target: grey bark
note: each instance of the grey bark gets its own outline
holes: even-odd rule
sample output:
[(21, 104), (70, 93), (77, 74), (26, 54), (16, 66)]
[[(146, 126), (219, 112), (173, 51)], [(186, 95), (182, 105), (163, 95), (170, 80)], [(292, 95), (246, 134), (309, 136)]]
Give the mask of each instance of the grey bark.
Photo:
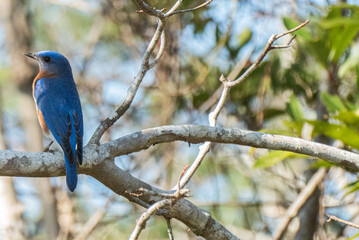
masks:
[[(153, 196), (144, 195), (137, 198), (128, 193), (135, 192), (140, 188), (150, 189), (156, 191), (160, 190), (134, 177), (129, 173), (117, 167), (114, 163), (114, 157), (128, 154), (146, 149), (155, 144), (180, 140), (191, 143), (198, 143), (206, 141), (221, 143), (229, 143), (270, 149), (291, 151), (321, 158), (327, 161), (338, 163), (341, 167), (346, 167), (354, 171), (359, 171), (359, 155), (329, 146), (296, 138), (235, 129), (193, 125), (180, 125), (176, 126), (166, 126), (142, 130), (100, 145), (90, 144), (84, 147), (84, 163), (79, 168), (79, 173), (90, 175), (115, 192), (140, 205), (147, 207), (160, 199)], [(63, 156), (59, 153), (37, 153), (2, 150), (0, 154), (0, 175), (12, 176), (37, 177), (63, 176), (65, 172)], [(168, 216), (179, 220), (186, 224), (195, 233), (209, 239), (236, 239), (234, 235), (216, 221), (206, 212), (197, 207), (187, 200), (183, 199), (167, 209)]]

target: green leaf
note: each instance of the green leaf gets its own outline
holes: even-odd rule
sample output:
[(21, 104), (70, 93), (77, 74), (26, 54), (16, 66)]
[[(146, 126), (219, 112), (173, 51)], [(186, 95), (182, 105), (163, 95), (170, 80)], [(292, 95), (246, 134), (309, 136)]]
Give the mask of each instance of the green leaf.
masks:
[[(359, 30), (359, 21), (358, 8), (353, 6), (349, 14), (343, 17), (342, 13), (342, 9), (338, 8), (331, 8), (326, 18), (321, 21), (320, 26), (328, 35), (327, 39), (327, 43), (329, 44), (330, 53), (329, 54), (329, 60), (337, 62), (343, 53), (350, 45), (357, 34)], [(350, 7), (348, 4), (348, 8)]]
[(355, 192), (359, 190), (359, 180), (357, 180), (355, 181), (350, 183), (345, 186), (345, 189), (348, 191), (344, 194), (347, 195), (351, 193)]
[[(340, 57), (347, 48), (352, 42), (354, 38), (357, 34), (359, 30), (359, 25), (354, 25), (356, 26), (344, 26), (346, 27), (340, 29), (340, 34), (332, 34), (331, 36), (332, 48), (329, 54), (329, 58), (336, 62), (338, 61)], [(356, 19), (356, 21), (359, 21), (359, 19)]]
[(356, 111), (342, 111), (344, 112), (340, 112), (333, 118), (337, 119), (342, 122), (350, 126), (354, 127), (359, 128), (359, 113)]
[(301, 133), (303, 125), (303, 121), (300, 122), (290, 121), (283, 120), (282, 122), (285, 127), (286, 127), (295, 134), (296, 137), (301, 136)]
[(270, 167), (279, 162), (282, 161), (287, 158), (303, 158), (308, 156), (300, 154), (299, 154), (291, 152), (281, 151), (270, 151), (268, 154), (257, 159), (254, 165), (254, 168), (265, 168)]
[(308, 120), (306, 121), (314, 126), (314, 131), (318, 134), (323, 134), (335, 139), (342, 141), (345, 144), (354, 148), (359, 149), (359, 136), (358, 132), (354, 129), (345, 126), (334, 124), (329, 123), (324, 121), (316, 121)]
[(353, 240), (358, 238), (359, 236), (359, 232), (357, 233), (351, 237), (346, 239), (347, 240)]
[(286, 104), (286, 110), (290, 116), (293, 121), (298, 122), (303, 121), (303, 113), (301, 104), (299, 100), (293, 95), (290, 97), (290, 101)]
[(320, 64), (325, 68), (327, 68), (328, 62), (328, 57), (330, 49), (329, 50), (327, 45), (327, 41), (323, 40), (327, 38), (326, 34), (321, 34), (324, 35), (320, 37), (326, 37), (323, 39), (321, 38), (309, 40), (306, 44), (306, 48), (307, 48), (309, 53), (313, 55)]
[(246, 28), (238, 37), (239, 40), (239, 44), (241, 47), (247, 44), (251, 39), (253, 34), (251, 30), (248, 28)]
[(342, 27), (344, 25), (350, 25), (359, 26), (359, 24), (358, 19), (353, 18), (337, 17), (336, 18), (326, 19), (322, 21), (321, 22), (321, 27), (325, 29), (329, 29), (338, 27)]
[[(283, 23), (288, 30), (291, 29), (292, 29), (300, 25), (302, 23), (298, 21), (297, 20), (285, 17), (283, 19)], [(308, 29), (304, 27), (294, 33), (298, 36), (303, 37), (303, 39), (307, 40), (311, 40), (312, 38), (311, 34), (308, 30)]]
[(338, 74), (339, 78), (343, 78), (348, 72), (356, 68), (358, 64), (359, 54), (359, 44), (355, 44), (357, 45), (352, 46), (349, 57), (344, 61), (344, 63), (339, 66)]
[(332, 95), (326, 92), (321, 92), (321, 96), (320, 94), (321, 100), (322, 102), (330, 113), (334, 113), (347, 110), (347, 109), (344, 104), (338, 96)]

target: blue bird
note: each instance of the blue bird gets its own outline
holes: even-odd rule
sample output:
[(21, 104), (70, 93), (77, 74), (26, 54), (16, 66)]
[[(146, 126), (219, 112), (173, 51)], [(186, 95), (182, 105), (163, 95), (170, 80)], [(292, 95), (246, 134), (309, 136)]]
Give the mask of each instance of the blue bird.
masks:
[(42, 129), (47, 136), (50, 132), (61, 147), (64, 153), (66, 172), (66, 179), (68, 188), (72, 193), (77, 185), (77, 162), (82, 165), (83, 149), (83, 118), (80, 100), (73, 77), (71, 67), (67, 59), (62, 55), (53, 51), (43, 51), (36, 53), (27, 53), (24, 55), (36, 60), (39, 66), (39, 72), (33, 82), (33, 95), (35, 102), (39, 122)]

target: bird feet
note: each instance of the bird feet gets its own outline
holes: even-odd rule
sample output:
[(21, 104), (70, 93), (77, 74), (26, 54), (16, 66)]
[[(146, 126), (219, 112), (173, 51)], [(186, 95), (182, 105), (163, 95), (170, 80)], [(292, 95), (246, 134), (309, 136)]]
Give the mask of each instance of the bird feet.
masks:
[(55, 142), (53, 141), (52, 141), (44, 148), (43, 152), (55, 152), (52, 150), (50, 150), (50, 146)]

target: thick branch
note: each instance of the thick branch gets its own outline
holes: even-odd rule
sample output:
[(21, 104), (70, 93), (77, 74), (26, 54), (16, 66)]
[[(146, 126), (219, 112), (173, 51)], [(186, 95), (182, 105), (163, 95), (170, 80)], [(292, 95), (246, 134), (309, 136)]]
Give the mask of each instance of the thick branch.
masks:
[[(167, 211), (166, 217), (171, 218), (175, 218), (184, 223), (197, 235), (202, 236), (206, 239), (210, 240), (211, 239), (215, 240), (220, 239), (237, 239), (235, 236), (219, 223), (212, 218), (209, 213), (199, 208), (186, 199), (180, 199), (173, 205), (162, 208)], [(125, 197), (131, 201), (137, 201), (137, 198), (128, 193), (130, 192), (135, 192), (142, 187), (154, 191), (161, 191), (143, 182), (134, 177), (127, 172), (122, 170), (116, 166), (114, 162), (110, 161), (104, 161), (103, 163), (98, 165), (87, 173), (101, 182), (113, 191)], [(140, 200), (150, 205), (161, 200), (158, 196), (152, 196), (149, 194), (144, 194), (139, 196)]]
[[(162, 191), (134, 177), (129, 173), (117, 167), (113, 161), (114, 157), (131, 153), (146, 149), (155, 144), (180, 140), (192, 143), (199, 143), (207, 141), (222, 143), (227, 143), (271, 149), (291, 151), (304, 154), (337, 163), (341, 166), (355, 171), (359, 171), (359, 155), (322, 144), (312, 142), (297, 138), (247, 131), (243, 130), (194, 125), (181, 125), (177, 126), (165, 126), (139, 131), (101, 145), (91, 144), (87, 145), (84, 150), (84, 163), (79, 168), (79, 173), (91, 175), (110, 189), (134, 202), (146, 207), (160, 200), (161, 196), (152, 196), (146, 193), (136, 198), (128, 192), (136, 192), (140, 187), (154, 191), (160, 192)], [(64, 176), (64, 161), (61, 153), (29, 153), (4, 150), (0, 150), (0, 175), (9, 176), (41, 177)], [(236, 239), (236, 237), (204, 211), (185, 199), (181, 199), (174, 205), (166, 209), (166, 217), (178, 219), (187, 225), (195, 233), (209, 239)]]
[[(215, 108), (209, 115), (209, 122), (211, 127), (215, 127), (218, 116), (220, 113), (229, 94), (231, 88), (239, 84), (249, 76), (259, 65), (270, 50), (277, 48), (277, 49), (282, 48), (289, 47), (295, 36), (291, 38), (287, 45), (283, 46), (275, 46), (273, 45), (276, 40), (282, 37), (303, 27), (310, 21), (308, 20), (304, 23), (303, 23), (295, 28), (283, 33), (279, 35), (273, 34), (268, 41), (266, 46), (263, 50), (261, 54), (255, 62), (237, 79), (233, 81), (229, 80), (223, 75), (218, 79), (223, 83), (223, 88), (221, 96), (217, 103)], [(189, 168), (182, 180), (179, 186), (184, 187), (188, 183), (199, 167), (204, 159), (204, 158), (209, 151), (212, 143), (208, 141), (199, 147), (200, 150), (196, 158)]]
[[(79, 173), (91, 173), (95, 167), (115, 157), (140, 151), (148, 148), (153, 145), (161, 143), (176, 141), (184, 141), (190, 143), (201, 143), (207, 141), (222, 143), (243, 145), (268, 149), (289, 151), (323, 159), (327, 161), (339, 164), (339, 166), (347, 168), (353, 171), (359, 171), (359, 155), (351, 152), (339, 149), (319, 143), (307, 141), (299, 138), (255, 132), (246, 130), (215, 127), (196, 125), (170, 125), (142, 130), (98, 146), (91, 144), (87, 145), (84, 149), (84, 163), (79, 169)], [(40, 177), (62, 176), (64, 173), (64, 162), (61, 153), (30, 153), (5, 150), (0, 150), (0, 175), (5, 176)]]
[(171, 125), (147, 129), (127, 135), (118, 139), (102, 145), (99, 149), (104, 148), (110, 151), (110, 156), (116, 156), (128, 154), (146, 149), (155, 144), (180, 140), (190, 143), (201, 143), (207, 141), (222, 143), (228, 143), (268, 149), (289, 151), (323, 159), (330, 162), (336, 163), (343, 167), (356, 171), (359, 171), (359, 155), (333, 147), (318, 143), (304, 140), (299, 138), (249, 131), (245, 130), (195, 125)]

